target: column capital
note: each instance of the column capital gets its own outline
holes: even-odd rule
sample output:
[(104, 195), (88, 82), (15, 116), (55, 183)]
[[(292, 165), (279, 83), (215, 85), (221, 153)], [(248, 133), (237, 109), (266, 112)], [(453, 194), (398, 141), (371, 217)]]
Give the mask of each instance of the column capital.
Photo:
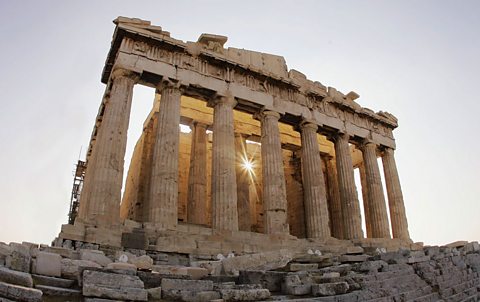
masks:
[(368, 138), (364, 138), (362, 141), (357, 144), (358, 150), (359, 148), (362, 152), (363, 151), (368, 147), (372, 147), (373, 146), (376, 150), (377, 148), (377, 144), (372, 141), (372, 140)]
[(351, 135), (345, 132), (336, 132), (328, 135), (327, 134), (327, 139), (333, 142), (342, 141), (347, 140), (345, 141), (349, 141)]
[(267, 117), (271, 117), (270, 116), (274, 118), (278, 121), (280, 119), (281, 115), (281, 114), (275, 111), (267, 110), (261, 110), (261, 111), (254, 113), (253, 118), (260, 121)]
[(381, 145), (380, 144), (379, 149), (382, 154), (393, 154), (395, 150), (394, 148), (389, 147)]
[(131, 79), (136, 83), (139, 81), (140, 77), (140, 76), (138, 73), (131, 70), (126, 69), (122, 68), (117, 68), (112, 71), (110, 76), (112, 80), (113, 80), (117, 79), (121, 77), (125, 77)]
[(182, 94), (184, 90), (185, 89), (185, 85), (184, 85), (179, 81), (174, 81), (170, 79), (166, 78), (163, 78), (156, 86), (156, 92), (160, 94), (163, 89), (178, 89)]
[(238, 102), (236, 101), (234, 96), (223, 96), (217, 95), (207, 102), (207, 106), (208, 106), (213, 108), (217, 106), (217, 105), (224, 104), (232, 108), (232, 109), (235, 107)]
[(318, 130), (319, 126), (317, 124), (310, 120), (305, 119), (299, 124), (299, 128), (303, 130), (304, 129), (312, 129), (316, 132)]

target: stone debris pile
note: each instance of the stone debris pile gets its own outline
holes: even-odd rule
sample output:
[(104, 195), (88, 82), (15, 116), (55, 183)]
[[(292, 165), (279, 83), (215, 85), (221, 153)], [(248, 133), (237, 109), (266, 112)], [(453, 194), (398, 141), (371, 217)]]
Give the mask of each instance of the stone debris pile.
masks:
[(70, 248), (53, 247), (28, 243), (0, 244), (0, 301), (91, 301), (264, 301), (278, 301), (283, 300), (345, 302), (352, 301), (478, 301), (480, 286), (480, 245), (476, 242), (459, 241), (442, 247), (437, 246), (389, 251), (383, 248), (351, 246), (340, 252), (333, 253), (325, 249), (296, 252), (287, 249), (247, 255), (234, 256), (192, 255), (130, 249), (126, 250), (89, 244)]

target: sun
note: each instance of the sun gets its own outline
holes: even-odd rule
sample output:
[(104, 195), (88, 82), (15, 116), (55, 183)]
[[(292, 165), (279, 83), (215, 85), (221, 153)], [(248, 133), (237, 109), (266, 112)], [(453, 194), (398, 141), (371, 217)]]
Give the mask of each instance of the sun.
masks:
[(252, 162), (246, 159), (245, 159), (242, 164), (243, 168), (249, 172), (253, 172), (253, 170), (254, 166)]

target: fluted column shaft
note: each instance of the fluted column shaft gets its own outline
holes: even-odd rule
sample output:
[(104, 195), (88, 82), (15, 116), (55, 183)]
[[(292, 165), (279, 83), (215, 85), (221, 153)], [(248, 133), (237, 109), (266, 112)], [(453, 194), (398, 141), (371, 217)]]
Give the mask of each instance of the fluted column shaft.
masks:
[(336, 158), (338, 181), (340, 193), (342, 209), (344, 239), (355, 239), (362, 238), (363, 234), (361, 226), (361, 218), (358, 198), (354, 178), (354, 173), (352, 161), (349, 144), (349, 138), (348, 134), (338, 134), (334, 139), (334, 143)]
[(305, 122), (301, 126), (301, 133), (302, 155), (301, 159), (302, 167), (303, 184), (304, 192), (304, 200), (306, 224), (307, 238), (325, 238), (330, 236), (329, 218), (328, 211), (327, 196), (317, 136), (317, 132), (318, 126), (312, 123)]
[(333, 159), (330, 159), (326, 161), (327, 176), (328, 188), (328, 195), (330, 202), (330, 210), (331, 232), (332, 236), (338, 239), (343, 239), (343, 220), (342, 215), (340, 194), (338, 184), (338, 178), (335, 163)]
[(84, 205), (79, 214), (81, 221), (90, 224), (95, 224), (101, 226), (111, 226), (119, 223), (120, 215), (121, 187), (122, 188), (124, 161), (127, 139), (127, 135), (133, 91), (133, 87), (138, 78), (137, 75), (125, 70), (117, 69), (112, 74), (112, 87), (105, 105), (101, 126), (97, 135), (95, 145), (91, 159), (92, 161), (87, 169), (85, 183), (84, 192), (86, 192), (81, 201)]
[(193, 126), (190, 160), (190, 164), (188, 182), (187, 213), (187, 220), (189, 223), (206, 225), (208, 216), (207, 213), (208, 208), (207, 205), (207, 133), (206, 135), (207, 126), (201, 123), (195, 122)]
[(153, 223), (162, 228), (169, 229), (176, 228), (178, 216), (177, 210), (178, 196), (178, 176), (179, 142), (180, 105), (181, 93), (180, 87), (174, 84), (164, 82), (160, 88), (161, 95), (153, 157), (153, 165), (151, 175), (149, 208), (148, 212), (149, 222)]
[(394, 149), (386, 148), (383, 153), (383, 157), (382, 157), (387, 193), (388, 197), (393, 238), (410, 239), (406, 214), (402, 192), (394, 155)]
[(362, 195), (365, 219), (367, 238), (372, 238), (372, 225), (370, 211), (368, 192), (367, 180), (364, 163), (362, 161), (362, 163), (359, 167), (360, 177), (361, 183)]
[(212, 203), (213, 219), (212, 223), (214, 229), (237, 231), (238, 227), (237, 196), (236, 171), (235, 169), (236, 157), (234, 137), (234, 128), (233, 109), (236, 103), (233, 97), (222, 97), (217, 99), (213, 104), (214, 108), (213, 131), (212, 164)]
[(247, 154), (245, 137), (241, 133), (236, 133), (235, 136), (236, 160), (236, 169), (237, 191), (237, 205), (238, 215), (239, 231), (251, 231), (251, 227), (252, 223), (251, 221), (250, 194), (250, 171), (245, 168), (245, 163), (248, 159)]
[(371, 227), (372, 238), (390, 238), (389, 226), (386, 205), (380, 173), (376, 155), (376, 145), (370, 142), (366, 142), (361, 147), (363, 158), (365, 171), (368, 200), (368, 210)]
[(272, 111), (264, 111), (259, 115), (261, 122), (261, 146), (262, 168), (263, 196), (265, 224), (265, 233), (269, 234), (276, 233), (288, 233), (289, 231), (287, 220), (287, 210), (286, 187), (285, 177), (284, 173), (283, 160), (278, 122), (280, 115)]

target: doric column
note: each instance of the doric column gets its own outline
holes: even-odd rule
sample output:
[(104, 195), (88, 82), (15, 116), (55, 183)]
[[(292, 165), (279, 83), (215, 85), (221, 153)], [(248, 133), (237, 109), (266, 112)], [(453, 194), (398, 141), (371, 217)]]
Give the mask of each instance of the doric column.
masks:
[(261, 122), (261, 147), (262, 169), (263, 195), (265, 226), (265, 234), (282, 233), (288, 233), (289, 229), (287, 221), (287, 210), (286, 187), (285, 177), (284, 173), (283, 160), (278, 122), (281, 114), (271, 111), (264, 111), (257, 116)]
[(328, 186), (328, 194), (330, 207), (330, 211), (331, 231), (332, 236), (338, 239), (343, 239), (343, 223), (340, 194), (338, 184), (338, 178), (335, 163), (332, 157), (326, 161), (327, 176)]
[(208, 216), (207, 197), (207, 136), (206, 132), (207, 128), (205, 124), (194, 122), (192, 129), (192, 136), (188, 184), (187, 213), (187, 220), (189, 223), (206, 225)]
[(111, 89), (106, 98), (102, 121), (97, 134), (95, 143), (87, 169), (81, 202), (79, 217), (81, 222), (103, 226), (109, 226), (120, 223), (119, 210), (120, 206), (125, 154), (127, 139), (127, 133), (134, 85), (138, 79), (138, 75), (124, 69), (117, 69), (112, 72), (111, 79)]
[(235, 133), (236, 162), (236, 169), (237, 191), (237, 199), (238, 221), (240, 231), (251, 231), (251, 221), (250, 196), (250, 171), (244, 167), (245, 163), (248, 159), (247, 154), (245, 137), (239, 133)]
[(402, 192), (394, 155), (394, 150), (390, 148), (385, 148), (382, 158), (387, 192), (388, 197), (393, 238), (410, 239), (406, 214)]
[(317, 136), (318, 125), (310, 122), (303, 122), (301, 125), (301, 133), (302, 155), (301, 159), (302, 167), (303, 184), (304, 192), (304, 200), (306, 224), (306, 232), (308, 238), (325, 238), (330, 236), (329, 219), (328, 211), (327, 196)]
[(360, 147), (363, 155), (363, 162), (365, 171), (368, 202), (368, 214), (371, 227), (371, 238), (391, 238), (390, 235), (388, 219), (385, 198), (383, 193), (383, 189), (376, 153), (377, 148), (375, 144), (369, 141), (365, 141)]
[(368, 194), (367, 181), (364, 163), (362, 162), (359, 167), (360, 177), (361, 183), (362, 195), (363, 203), (366, 228), (367, 238), (372, 238), (372, 228), (371, 217), (369, 212), (370, 208), (368, 201), (369, 199)]
[(148, 221), (162, 228), (169, 229), (175, 228), (177, 224), (178, 182), (179, 139), (180, 107), (180, 101), (182, 93), (178, 84), (164, 81), (159, 89), (161, 95), (156, 134), (155, 138), (150, 187), (150, 196), (148, 214)]
[(220, 97), (210, 104), (214, 107), (213, 130), (212, 163), (212, 209), (213, 219), (212, 223), (214, 229), (237, 231), (238, 227), (237, 196), (236, 171), (235, 168), (236, 158), (234, 136), (234, 128), (233, 109), (236, 104), (235, 98), (231, 97)]
[(349, 135), (340, 133), (334, 137), (334, 143), (336, 158), (337, 169), (339, 189), (340, 193), (343, 222), (344, 239), (354, 239), (363, 238), (363, 234), (361, 226), (361, 218), (358, 198), (354, 178), (354, 173), (349, 143)]

